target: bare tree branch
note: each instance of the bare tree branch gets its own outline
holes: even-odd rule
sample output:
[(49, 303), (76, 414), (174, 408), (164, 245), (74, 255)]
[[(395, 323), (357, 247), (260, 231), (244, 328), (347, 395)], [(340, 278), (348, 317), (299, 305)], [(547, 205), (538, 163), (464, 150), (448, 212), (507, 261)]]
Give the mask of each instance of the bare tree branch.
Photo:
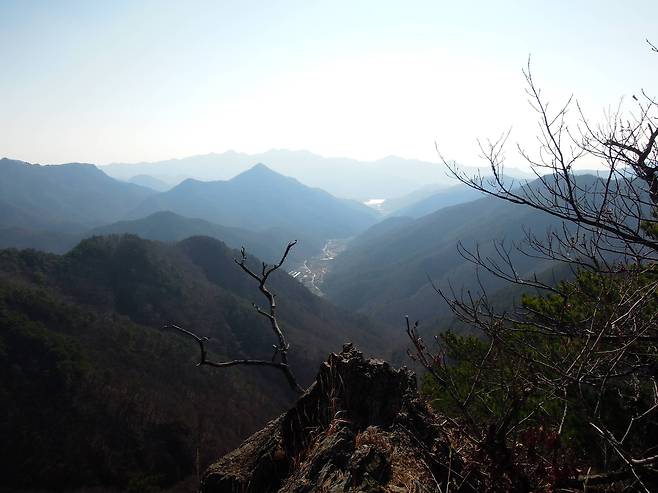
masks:
[[(288, 363), (288, 351), (290, 347), (276, 317), (276, 307), (275, 295), (267, 288), (266, 283), (270, 275), (282, 266), (292, 248), (297, 244), (296, 240), (288, 244), (279, 262), (271, 266), (263, 262), (260, 275), (255, 273), (246, 265), (247, 255), (244, 247), (241, 248), (241, 255), (239, 259), (234, 259), (235, 263), (248, 275), (258, 282), (258, 288), (268, 301), (269, 305), (269, 311), (264, 311), (253, 302), (252, 305), (258, 313), (267, 319), (274, 334), (279, 344), (273, 346), (274, 354), (271, 360), (247, 359), (237, 359), (219, 362), (208, 360), (205, 344), (209, 339), (208, 337), (201, 337), (189, 330), (173, 324), (167, 325), (166, 328), (172, 328), (192, 338), (198, 343), (200, 351), (200, 359), (197, 366), (205, 365), (218, 368), (223, 368), (240, 365), (251, 366), (264, 366), (276, 368), (282, 372), (291, 388), (298, 393), (303, 393), (303, 388), (298, 384), (297, 380)], [(276, 361), (278, 355), (281, 361)]]
[[(529, 433), (553, 434), (558, 445), (576, 416), (579, 423), (589, 423), (589, 435), (593, 456), (604, 457), (595, 466), (596, 474), (576, 470), (544, 488), (555, 492), (556, 488), (609, 487), (617, 482), (615, 491), (652, 491), (658, 488), (658, 440), (655, 436), (658, 392), (658, 101), (644, 92), (634, 97), (631, 110), (621, 103), (607, 112), (599, 125), (587, 119), (576, 101), (578, 124), (569, 128), (572, 98), (552, 112), (534, 79), (529, 64), (524, 72), (529, 102), (539, 119), (538, 149), (533, 154), (517, 144), (517, 150), (534, 174), (535, 180), (513, 180), (505, 176), (505, 149), (510, 132), (493, 141), (477, 141), (489, 169), (489, 177), (479, 171), (472, 176), (437, 151), (442, 162), (454, 177), (473, 189), (514, 204), (529, 207), (558, 219), (560, 223), (539, 234), (525, 227), (523, 240), (515, 243), (494, 242), (491, 254), (481, 246), (456, 245), (461, 256), (475, 265), (479, 291), (441, 289), (429, 279), (430, 285), (451, 308), (456, 320), (478, 330), (480, 344), (466, 352), (450, 334), (435, 338), (436, 347), (430, 349), (407, 319), (406, 333), (413, 347), (408, 353), (425, 368), (458, 415), (454, 419), (468, 426), (467, 438), (487, 455), (494, 468), (507, 466), (508, 479), (525, 474), (511, 467), (527, 447), (522, 437)], [(497, 309), (480, 279), (480, 273), (492, 275), (495, 279), (534, 290), (540, 295), (503, 310)], [(551, 282), (516, 267), (523, 256), (564, 265), (574, 278), (568, 282)], [(599, 160), (605, 171), (593, 178), (581, 178), (573, 169), (584, 158)], [(556, 450), (533, 451), (543, 467), (556, 467)], [(647, 40), (652, 52), (658, 53), (658, 48)], [(582, 464), (595, 459), (581, 456)], [(510, 459), (502, 463), (497, 455)]]

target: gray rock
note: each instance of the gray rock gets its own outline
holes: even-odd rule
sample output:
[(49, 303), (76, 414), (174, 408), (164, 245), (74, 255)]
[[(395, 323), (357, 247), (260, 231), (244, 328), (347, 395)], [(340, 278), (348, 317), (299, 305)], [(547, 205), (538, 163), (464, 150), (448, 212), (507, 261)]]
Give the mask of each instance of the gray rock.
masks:
[[(297, 402), (294, 407), (245, 441), (239, 448), (225, 456), (207, 470), (201, 484), (201, 493), (299, 493), (314, 492), (341, 493), (354, 492), (385, 493), (446, 491), (446, 482), (459, 476), (461, 461), (455, 452), (448, 458), (450, 445), (438, 418), (417, 395), (415, 375), (406, 368), (396, 370), (383, 361), (363, 358), (362, 354), (350, 345), (346, 345), (340, 354), (332, 354), (321, 367), (315, 382)], [(465, 482), (451, 482), (450, 491), (473, 491)]]

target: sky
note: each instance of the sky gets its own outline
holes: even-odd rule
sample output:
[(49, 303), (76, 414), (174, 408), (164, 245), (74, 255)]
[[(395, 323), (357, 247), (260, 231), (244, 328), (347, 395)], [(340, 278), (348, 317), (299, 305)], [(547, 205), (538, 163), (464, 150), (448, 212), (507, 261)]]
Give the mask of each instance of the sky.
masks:
[(272, 148), (306, 149), (321, 155), (373, 160), (391, 155), (437, 162), (435, 142), (446, 157), (468, 165), (479, 165), (477, 139), (495, 138), (512, 127), (511, 142), (529, 146), (535, 145), (536, 116), (528, 105), (522, 70), (531, 55), (533, 76), (553, 109), (573, 94), (593, 121), (601, 118), (605, 109), (643, 89), (658, 96), (658, 55), (651, 53), (644, 39), (658, 40), (658, 1), (481, 1), (278, 1), (179, 1), (61, 1), (0, 0), (0, 156), (42, 163), (85, 162), (99, 163), (153, 161), (230, 150), (256, 154)]

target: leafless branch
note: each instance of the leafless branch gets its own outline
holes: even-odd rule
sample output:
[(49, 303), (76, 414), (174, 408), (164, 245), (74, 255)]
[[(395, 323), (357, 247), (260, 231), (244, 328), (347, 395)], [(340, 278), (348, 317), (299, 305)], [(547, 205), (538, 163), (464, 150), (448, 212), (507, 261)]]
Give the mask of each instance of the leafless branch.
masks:
[[(630, 109), (621, 102), (607, 112), (602, 124), (593, 124), (572, 97), (553, 111), (537, 85), (528, 64), (524, 72), (529, 102), (539, 119), (538, 149), (532, 153), (517, 144), (517, 150), (535, 175), (533, 180), (513, 180), (505, 175), (505, 153), (509, 132), (492, 141), (477, 141), (489, 172), (471, 175), (439, 153), (439, 157), (454, 177), (475, 190), (517, 205), (528, 207), (557, 219), (545, 233), (524, 229), (524, 238), (516, 243), (494, 242), (492, 246), (457, 244), (459, 255), (475, 265), (479, 291), (442, 289), (428, 282), (453, 311), (456, 320), (480, 331), (482, 346), (472, 355), (460, 356), (467, 364), (469, 382), (458, 382), (448, 357), (456, 348), (449, 338), (437, 338), (437, 347), (430, 350), (407, 319), (406, 332), (413, 346), (409, 354), (427, 369), (469, 428), (469, 436), (478, 438), (485, 451), (490, 439), (505, 442), (493, 451), (512, 456), (526, 446), (520, 437), (525, 433), (551, 430), (559, 442), (574, 415), (591, 424), (593, 448), (597, 443), (605, 460), (596, 474), (574, 474), (547, 487), (608, 486), (621, 481), (620, 489), (649, 491), (658, 485), (658, 441), (645, 430), (653, 432), (658, 404), (658, 135), (658, 101), (644, 92), (634, 98)], [(538, 292), (537, 305), (527, 302), (497, 310), (480, 277), (480, 273)], [(518, 269), (518, 260), (527, 257), (564, 265), (574, 278), (568, 282), (551, 281)], [(599, 160), (605, 170), (593, 178), (579, 176), (573, 169), (584, 158)], [(542, 455), (543, 467), (555, 467), (555, 455)], [(605, 411), (611, 402), (629, 411)], [(575, 103), (577, 124), (574, 128), (569, 112)], [(491, 433), (477, 433), (484, 426), (491, 426)], [(647, 40), (652, 51), (658, 53), (658, 48)]]
[[(228, 361), (216, 362), (208, 359), (205, 344), (209, 339), (208, 337), (201, 337), (189, 330), (173, 324), (166, 326), (192, 338), (198, 343), (200, 351), (200, 359), (197, 366), (206, 365), (218, 368), (223, 368), (240, 365), (251, 366), (265, 366), (275, 368), (282, 372), (291, 388), (298, 393), (303, 393), (303, 389), (298, 383), (296, 378), (289, 365), (288, 358), (288, 351), (290, 347), (283, 332), (280, 327), (276, 315), (276, 307), (275, 294), (265, 285), (270, 275), (282, 266), (291, 250), (297, 242), (296, 240), (288, 244), (279, 262), (273, 265), (262, 263), (261, 273), (257, 274), (246, 265), (247, 255), (244, 247), (241, 248), (241, 255), (239, 259), (234, 259), (235, 263), (248, 275), (258, 282), (258, 288), (268, 301), (269, 311), (264, 311), (254, 303), (251, 303), (257, 312), (268, 320), (271, 328), (278, 342), (274, 347), (274, 354), (271, 360), (249, 359), (235, 359)], [(281, 361), (276, 361), (278, 356)]]

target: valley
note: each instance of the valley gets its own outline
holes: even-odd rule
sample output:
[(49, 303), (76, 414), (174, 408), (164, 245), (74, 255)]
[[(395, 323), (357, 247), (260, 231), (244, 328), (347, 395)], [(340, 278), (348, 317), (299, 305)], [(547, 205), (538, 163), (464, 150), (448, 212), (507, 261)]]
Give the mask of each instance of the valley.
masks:
[[(524, 242), (529, 224), (537, 234), (568, 229), (555, 217), (480, 193), (471, 187), (428, 187), (384, 203), (378, 211), (354, 200), (344, 200), (258, 164), (226, 181), (202, 181), (188, 179), (170, 189), (141, 175), (136, 183), (149, 184), (162, 190), (110, 178), (94, 165), (45, 166), (0, 159), (0, 367), (9, 377), (0, 382), (0, 394), (10, 398), (9, 417), (0, 420), (0, 430), (20, 451), (3, 459), (15, 472), (9, 479), (12, 487), (47, 489), (51, 477), (71, 490), (99, 483), (123, 490), (156, 491), (176, 486), (190, 492), (205, 468), (290, 406), (299, 397), (279, 374), (256, 366), (277, 365), (276, 357), (285, 348), (286, 370), (306, 389), (329, 354), (338, 354), (345, 343), (354, 365), (368, 365), (356, 349), (379, 359), (413, 367), (420, 372), (423, 392), (436, 392), (408, 352), (413, 343), (402, 328), (405, 315), (421, 322), (414, 336), (436, 342), (448, 334), (468, 339), (475, 331), (474, 325), (458, 319), (435, 289), (456, 291), (476, 297), (485, 292), (487, 301), (506, 311), (541, 293), (526, 286), (509, 286), (510, 276), (551, 283), (573, 279), (573, 273), (552, 259), (526, 255), (510, 246)], [(276, 296), (276, 326), (285, 334), (285, 343), (276, 338), (267, 322), (270, 316), (257, 282), (238, 267), (242, 260), (252, 272), (263, 272), (280, 261), (285, 247), (293, 239), (299, 240), (266, 283)], [(478, 252), (481, 267), (504, 251), (515, 270), (501, 276), (481, 268), (467, 252)], [(61, 461), (48, 472), (32, 473), (16, 457), (31, 456), (40, 465), (56, 450)], [(584, 174), (572, 179), (582, 189), (596, 189), (601, 179)], [(100, 452), (71, 438), (83, 434), (104, 445)], [(198, 343), (202, 346), (202, 361), (212, 360), (222, 368), (199, 367)], [(197, 342), (171, 330), (172, 324), (188, 330), (198, 337)], [(25, 439), (28, 431), (40, 437), (38, 443)], [(40, 408), (41, 395), (54, 403)], [(529, 187), (542, 186), (541, 180), (525, 184)], [(49, 186), (52, 193), (36, 193)], [(333, 399), (332, 389), (322, 399)]]
[(633, 5), (593, 2), (376, 2), (308, 2), (0, 0), (0, 325), (0, 493), (658, 493), (658, 0), (639, 0)]
[(330, 239), (325, 243), (320, 254), (310, 257), (287, 272), (290, 276), (300, 282), (313, 293), (318, 296), (324, 296), (322, 289), (323, 283), (332, 263), (340, 253), (346, 249), (350, 239)]

